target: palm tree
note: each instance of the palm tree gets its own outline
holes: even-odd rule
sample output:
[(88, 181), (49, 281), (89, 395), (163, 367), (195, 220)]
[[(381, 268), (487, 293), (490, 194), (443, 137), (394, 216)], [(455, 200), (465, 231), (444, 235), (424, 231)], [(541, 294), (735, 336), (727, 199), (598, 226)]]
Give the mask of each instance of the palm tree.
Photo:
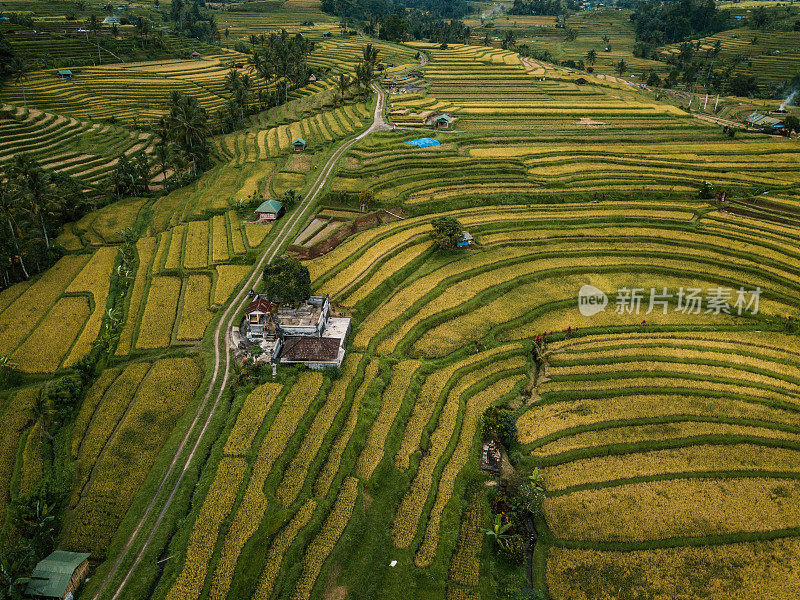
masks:
[(239, 84), (240, 80), (240, 75), (238, 69), (232, 68), (225, 77), (224, 82), (225, 87), (230, 91), (235, 91)]
[(170, 115), (165, 121), (167, 133), (167, 139), (173, 140), (181, 147), (192, 164), (193, 174), (197, 174), (198, 165), (205, 157), (207, 150), (207, 139), (210, 133), (207, 125), (208, 117), (206, 110), (200, 105), (196, 97), (184, 95), (177, 91), (173, 91), (170, 98)]
[(97, 36), (100, 29), (100, 23), (97, 18), (93, 13), (89, 18), (86, 23), (87, 28), (96, 36)]
[(367, 63), (359, 63), (355, 69), (355, 77), (358, 83), (359, 87), (363, 89), (363, 93), (365, 96), (368, 92), (369, 86), (372, 80), (373, 74), (372, 66)]
[(10, 356), (4, 355), (0, 355), (0, 382), (7, 382), (9, 377), (18, 367), (17, 363), (15, 363), (11, 360)]
[(511, 50), (516, 46), (516, 38), (514, 33), (512, 30), (508, 30), (501, 44), (502, 49)]
[(28, 72), (32, 69), (32, 65), (19, 55), (15, 55), (12, 60), (10, 66), (10, 72), (13, 74), (15, 83), (20, 83), (22, 90), (24, 107), (27, 108), (25, 84)]
[(167, 189), (167, 177), (166, 173), (169, 168), (174, 166), (178, 166), (179, 162), (179, 157), (175, 151), (174, 147), (162, 140), (154, 146), (154, 153), (157, 164), (161, 167), (162, 181), (162, 188)]
[(14, 216), (14, 210), (17, 200), (12, 193), (7, 183), (0, 182), (0, 211), (5, 216), (14, 245), (20, 266), (26, 279), (30, 277), (25, 265), (17, 238), (21, 237), (19, 228), (17, 227)]
[(150, 24), (148, 20), (141, 16), (136, 19), (135, 28), (136, 34), (145, 39), (146, 39), (150, 29)]
[(351, 76), (347, 74), (340, 74), (340, 75), (336, 83), (339, 93), (342, 99), (343, 99), (346, 92), (352, 84)]
[(31, 415), (34, 423), (40, 423), (40, 438), (43, 436), (49, 439), (53, 439), (49, 432), (50, 418), (54, 411), (50, 407), (45, 394), (39, 394), (33, 404), (31, 411)]
[(11, 170), (13, 175), (21, 187), (27, 190), (27, 205), (29, 213), (34, 219), (38, 217), (44, 236), (47, 248), (50, 248), (50, 241), (44, 219), (44, 213), (49, 211), (50, 205), (48, 194), (50, 183), (48, 173), (39, 167), (38, 163), (28, 155), (23, 154), (16, 157)]
[(506, 541), (510, 538), (506, 533), (511, 526), (511, 522), (503, 524), (501, 519), (501, 515), (497, 514), (492, 528), (484, 529), (484, 534), (494, 540), (500, 548), (506, 548)]
[(594, 49), (590, 49), (587, 53), (586, 58), (587, 63), (590, 65), (594, 65), (596, 61), (597, 57), (597, 53)]
[(363, 50), (363, 62), (370, 65), (374, 67), (376, 64), (379, 51), (377, 48), (373, 47), (373, 43), (368, 43)]

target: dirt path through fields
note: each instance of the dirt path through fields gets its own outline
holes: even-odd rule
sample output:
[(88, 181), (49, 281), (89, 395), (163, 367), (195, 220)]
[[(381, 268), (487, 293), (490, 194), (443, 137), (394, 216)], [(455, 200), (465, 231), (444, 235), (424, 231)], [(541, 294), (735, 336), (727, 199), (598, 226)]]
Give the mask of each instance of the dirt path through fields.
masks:
[[(228, 349), (227, 336), (246, 300), (248, 291), (255, 286), (265, 265), (275, 259), (291, 241), (290, 237), (296, 225), (309, 217), (316, 199), (339, 159), (354, 144), (373, 132), (392, 128), (383, 119), (385, 95), (378, 87), (373, 85), (373, 89), (378, 95), (372, 123), (368, 129), (340, 145), (320, 170), (319, 174), (301, 203), (292, 213), (279, 222), (279, 231), (258, 262), (251, 276), (234, 299), (230, 301), (214, 332), (214, 359), (212, 375), (206, 392), (186, 433), (180, 443), (158, 487), (125, 544), (93, 598), (109, 597), (114, 600), (120, 597), (128, 581), (142, 560), (172, 503), (181, 483), (206, 435), (213, 416), (222, 398), (230, 374), (232, 357)], [(146, 536), (131, 564), (124, 566), (124, 576), (116, 587), (109, 584), (121, 574), (122, 563), (136, 551), (134, 544), (140, 536)], [(151, 524), (147, 522), (157, 508), (157, 504), (161, 506), (156, 520)], [(177, 478), (170, 490), (169, 483), (177, 473)], [(191, 450), (185, 455), (185, 450), (192, 440)], [(163, 494), (168, 488), (170, 493), (162, 500)], [(208, 404), (213, 398), (213, 403), (209, 411)]]

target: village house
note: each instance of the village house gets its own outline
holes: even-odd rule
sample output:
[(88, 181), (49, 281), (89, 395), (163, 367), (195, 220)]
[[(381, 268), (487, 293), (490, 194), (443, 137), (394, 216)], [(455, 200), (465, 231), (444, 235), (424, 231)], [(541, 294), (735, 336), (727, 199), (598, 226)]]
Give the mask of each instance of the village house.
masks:
[(312, 296), (298, 305), (273, 303), (257, 294), (245, 310), (245, 316), (236, 337), (247, 340), (250, 344), (259, 346), (263, 352), (263, 361), (285, 364), (302, 364), (315, 369), (340, 366), (344, 358), (346, 341), (350, 332), (350, 318), (331, 316), (329, 296)]
[(281, 217), (284, 213), (284, 207), (281, 202), (274, 200), (266, 200), (255, 211), (258, 217), (258, 221), (274, 221)]

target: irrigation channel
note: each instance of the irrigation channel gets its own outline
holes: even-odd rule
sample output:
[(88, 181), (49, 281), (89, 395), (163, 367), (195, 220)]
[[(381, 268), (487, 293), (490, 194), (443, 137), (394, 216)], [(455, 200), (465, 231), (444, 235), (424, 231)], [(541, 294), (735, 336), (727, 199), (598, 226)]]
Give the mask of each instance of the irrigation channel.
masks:
[[(228, 345), (228, 334), (245, 302), (248, 291), (255, 286), (265, 265), (274, 260), (290, 242), (290, 238), (297, 225), (308, 218), (320, 192), (339, 159), (354, 144), (375, 131), (392, 129), (383, 119), (385, 93), (374, 84), (373, 89), (378, 95), (372, 123), (368, 129), (341, 144), (331, 155), (302, 201), (292, 213), (279, 222), (279, 230), (256, 265), (251, 275), (239, 292), (228, 304), (214, 331), (214, 361), (212, 375), (206, 392), (198, 407), (193, 419), (150, 501), (93, 598), (109, 597), (113, 600), (117, 600), (147, 551), (174, 499), (184, 478), (205, 438), (210, 424), (224, 393), (230, 375), (232, 357)], [(131, 565), (122, 565), (136, 550), (133, 543), (145, 536)], [(160, 505), (160, 510), (156, 519), (151, 523), (147, 522)], [(111, 585), (112, 579), (122, 580), (115, 587)], [(184, 453), (193, 438), (195, 440), (188, 453)], [(169, 483), (177, 473), (177, 478), (170, 489)], [(213, 396), (213, 405), (206, 409)]]

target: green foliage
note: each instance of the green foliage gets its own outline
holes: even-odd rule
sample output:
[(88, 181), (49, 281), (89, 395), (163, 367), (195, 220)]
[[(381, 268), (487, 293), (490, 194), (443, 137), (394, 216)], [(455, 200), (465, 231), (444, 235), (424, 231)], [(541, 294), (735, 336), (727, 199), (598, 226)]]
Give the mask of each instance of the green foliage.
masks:
[(651, 87), (660, 87), (662, 82), (660, 78), (657, 73), (653, 70), (651, 70), (648, 75), (646, 82), (647, 85)]
[(197, 97), (185, 95), (174, 90), (169, 99), (169, 114), (161, 118), (157, 130), (160, 137), (168, 143), (175, 145), (192, 166), (192, 173), (196, 176), (199, 169), (203, 168), (208, 160), (209, 149), (208, 142), (209, 132), (207, 111), (199, 103)]
[(707, 181), (703, 181), (700, 189), (697, 196), (701, 199), (710, 199), (714, 197), (714, 189), (712, 184)]
[(306, 300), (311, 294), (311, 286), (310, 275), (307, 267), (294, 258), (281, 257), (265, 268), (263, 274), (264, 294), (270, 301), (287, 302), (300, 302)]
[(507, 449), (510, 449), (518, 444), (517, 435), (517, 420), (513, 413), (509, 411), (505, 411), (500, 420), (498, 427), (498, 438)]
[(484, 440), (490, 439), (497, 436), (498, 429), (502, 415), (502, 410), (496, 406), (490, 406), (483, 413), (481, 425), (481, 435)]
[(452, 249), (456, 247), (460, 235), (464, 228), (459, 221), (453, 217), (449, 216), (443, 216), (433, 219), (431, 222), (433, 229), (433, 239), (436, 246), (441, 249)]
[(147, 156), (142, 149), (131, 160), (124, 154), (121, 155), (116, 165), (111, 178), (111, 183), (115, 195), (120, 198), (145, 194), (149, 190), (150, 166)]
[(290, 188), (290, 189), (285, 190), (281, 198), (281, 202), (283, 203), (284, 207), (287, 211), (292, 209), (296, 204), (298, 200), (298, 196), (295, 190)]
[(76, 413), (83, 395), (84, 387), (83, 381), (79, 375), (73, 374), (61, 378), (51, 383), (45, 390), (43, 395), (52, 408), (55, 416), (55, 426), (59, 427), (69, 420), (73, 418)]
[(547, 600), (547, 596), (541, 591), (535, 588), (502, 587), (498, 593), (498, 600)]
[(636, 40), (656, 45), (681, 41), (692, 37), (714, 33), (725, 29), (729, 23), (729, 12), (717, 10), (714, 0), (684, 0), (680, 2), (638, 2), (630, 18), (635, 24)]

